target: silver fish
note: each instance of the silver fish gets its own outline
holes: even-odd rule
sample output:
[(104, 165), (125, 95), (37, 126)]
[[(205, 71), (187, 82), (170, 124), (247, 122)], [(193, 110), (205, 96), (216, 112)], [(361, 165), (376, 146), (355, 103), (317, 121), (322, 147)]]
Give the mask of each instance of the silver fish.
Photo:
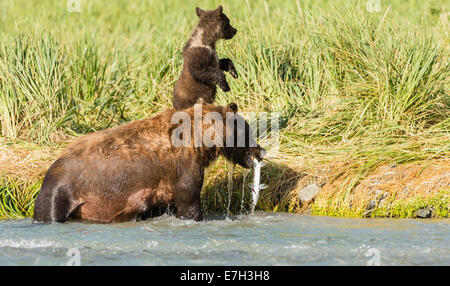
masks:
[(257, 159), (253, 159), (253, 165), (254, 171), (253, 184), (249, 185), (252, 190), (252, 210), (251, 212), (253, 213), (259, 198), (260, 189), (261, 190), (267, 188), (267, 184), (260, 184), (260, 178), (261, 168), (266, 164), (262, 161), (258, 161)]

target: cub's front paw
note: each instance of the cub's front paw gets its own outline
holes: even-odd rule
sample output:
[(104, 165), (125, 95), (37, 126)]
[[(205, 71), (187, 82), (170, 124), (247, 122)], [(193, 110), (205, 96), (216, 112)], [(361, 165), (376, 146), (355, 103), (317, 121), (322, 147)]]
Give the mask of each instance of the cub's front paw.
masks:
[(239, 78), (238, 77), (238, 75), (235, 69), (234, 70), (234, 66), (229, 72), (231, 76), (235, 79)]
[(236, 79), (238, 78), (238, 75), (234, 65), (230, 60), (229, 70), (228, 70), (231, 76)]
[(230, 89), (229, 85), (225, 79), (222, 79), (218, 84), (219, 87), (225, 92), (231, 91), (230, 90)]
[(227, 82), (226, 82), (219, 87), (225, 92), (231, 91), (230, 90), (230, 88)]

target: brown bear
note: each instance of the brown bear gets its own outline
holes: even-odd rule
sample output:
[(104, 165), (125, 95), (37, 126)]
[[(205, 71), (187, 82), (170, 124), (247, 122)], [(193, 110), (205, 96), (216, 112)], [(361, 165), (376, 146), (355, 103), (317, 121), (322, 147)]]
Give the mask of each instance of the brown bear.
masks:
[(215, 10), (203, 10), (197, 7), (196, 13), (200, 19), (183, 50), (183, 64), (182, 71), (173, 91), (173, 108), (180, 110), (193, 106), (199, 98), (203, 98), (206, 103), (213, 103), (216, 93), (216, 84), (225, 92), (229, 92), (230, 88), (225, 77), (224, 71), (228, 71), (234, 78), (238, 77), (233, 62), (227, 58), (219, 59), (215, 47), (216, 42), (220, 39), (231, 39), (238, 32), (235, 28), (231, 26), (228, 18), (224, 13), (221, 5)]
[[(46, 174), (34, 207), (34, 222), (64, 222), (70, 218), (90, 220), (100, 222), (119, 222), (146, 218), (162, 214), (156, 211), (162, 206), (173, 205), (176, 217), (197, 220), (202, 220), (202, 212), (200, 202), (200, 194), (204, 177), (204, 169), (221, 154), (228, 160), (245, 168), (251, 168), (253, 159), (262, 160), (266, 151), (257, 144), (251, 135), (252, 131), (247, 122), (238, 115), (236, 104), (232, 103), (227, 106), (218, 106), (197, 104), (193, 107), (178, 112), (174, 109), (168, 109), (148, 119), (131, 122), (121, 126), (92, 133), (78, 138), (64, 150), (60, 158), (51, 165)], [(203, 137), (205, 144), (197, 144), (196, 134), (209, 134), (210, 142)], [(178, 115), (185, 119), (174, 122)], [(243, 124), (237, 124), (240, 118)]]

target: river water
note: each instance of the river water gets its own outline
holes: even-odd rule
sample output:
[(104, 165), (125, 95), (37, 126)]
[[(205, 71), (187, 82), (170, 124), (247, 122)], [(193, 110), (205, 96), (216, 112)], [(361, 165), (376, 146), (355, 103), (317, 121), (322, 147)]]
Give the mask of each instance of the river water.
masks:
[(202, 222), (180, 220), (168, 215), (144, 221), (113, 224), (97, 224), (82, 222), (57, 223), (48, 225), (35, 224), (29, 219), (0, 221), (0, 265), (186, 265), (443, 265), (450, 265), (450, 219), (360, 219), (297, 215), (282, 213), (257, 212), (253, 215), (230, 217), (208, 217)]

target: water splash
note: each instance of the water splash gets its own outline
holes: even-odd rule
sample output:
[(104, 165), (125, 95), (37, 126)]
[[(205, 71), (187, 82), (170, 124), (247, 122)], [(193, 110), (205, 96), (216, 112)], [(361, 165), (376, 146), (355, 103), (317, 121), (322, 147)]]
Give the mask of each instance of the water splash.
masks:
[(235, 164), (229, 161), (227, 161), (228, 177), (228, 197), (227, 210), (227, 214), (226, 215), (228, 219), (230, 212), (231, 199), (233, 187), (233, 176), (234, 172)]
[(247, 177), (250, 172), (250, 171), (246, 169), (244, 172), (243, 177), (242, 189), (241, 196), (241, 201), (240, 214), (241, 216), (244, 215), (244, 211), (243, 213), (244, 207), (244, 203), (245, 191), (246, 181)]

